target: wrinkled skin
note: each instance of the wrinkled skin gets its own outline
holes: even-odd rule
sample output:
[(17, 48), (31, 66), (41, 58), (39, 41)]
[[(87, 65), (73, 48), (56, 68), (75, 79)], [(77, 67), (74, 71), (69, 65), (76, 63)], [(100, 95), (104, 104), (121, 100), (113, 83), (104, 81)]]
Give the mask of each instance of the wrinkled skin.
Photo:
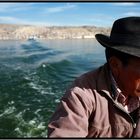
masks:
[(129, 96), (139, 96), (140, 98), (140, 58), (135, 57), (135, 58), (130, 59), (128, 65), (126, 65), (124, 66), (121, 61), (117, 58), (115, 57), (111, 57), (110, 61), (108, 62), (110, 62), (110, 66), (115, 79), (119, 87), (124, 95)]

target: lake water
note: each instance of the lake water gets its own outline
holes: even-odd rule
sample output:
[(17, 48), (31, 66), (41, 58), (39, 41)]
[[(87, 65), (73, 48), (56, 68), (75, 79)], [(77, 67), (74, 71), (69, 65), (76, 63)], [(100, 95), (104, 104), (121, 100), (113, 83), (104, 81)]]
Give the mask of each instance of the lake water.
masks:
[(96, 40), (92, 39), (87, 39), (83, 40), (56, 40), (34, 41), (0, 41), (0, 138), (41, 137), (47, 137), (47, 125), (50, 118), (60, 99), (64, 93), (66, 89), (71, 83), (74, 79), (83, 73), (96, 68), (101, 65), (105, 62), (104, 48), (99, 45)]

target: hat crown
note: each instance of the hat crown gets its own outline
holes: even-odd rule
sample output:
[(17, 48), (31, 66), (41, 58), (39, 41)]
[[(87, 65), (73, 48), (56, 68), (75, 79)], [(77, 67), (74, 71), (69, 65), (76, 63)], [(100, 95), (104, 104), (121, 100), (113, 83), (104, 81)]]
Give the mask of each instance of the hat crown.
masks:
[(133, 35), (137, 34), (135, 35), (140, 35), (140, 17), (128, 17), (126, 18), (122, 18), (115, 21), (112, 28), (111, 35), (112, 36), (114, 34), (120, 34), (124, 35), (123, 34)]
[(112, 28), (110, 36), (105, 35), (101, 34), (96, 34), (96, 38), (99, 42), (102, 45), (107, 48), (110, 48), (115, 49), (121, 52), (129, 54), (133, 56), (139, 57), (140, 59), (140, 17), (125, 17), (127, 18), (122, 18), (115, 21), (112, 27)]

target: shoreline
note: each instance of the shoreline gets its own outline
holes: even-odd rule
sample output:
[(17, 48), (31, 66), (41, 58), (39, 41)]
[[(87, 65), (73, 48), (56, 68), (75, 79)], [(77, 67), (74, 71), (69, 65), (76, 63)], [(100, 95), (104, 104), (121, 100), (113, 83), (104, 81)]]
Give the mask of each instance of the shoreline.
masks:
[(45, 26), (40, 27), (28, 25), (24, 25), (0, 24), (0, 40), (43, 40), (50, 39), (48, 40), (59, 39), (93, 39), (95, 38), (95, 34), (99, 33), (106, 34), (106, 35), (110, 34), (110, 28), (101, 27), (89, 26), (78, 26), (74, 27), (56, 26), (49, 27)]
[(82, 40), (95, 39), (95, 37), (91, 37), (93, 38), (52, 38), (38, 39), (31, 40), (27, 39), (8, 39), (10, 38), (6, 39), (0, 39), (0, 41), (42, 41), (47, 40), (45, 41), (50, 40)]

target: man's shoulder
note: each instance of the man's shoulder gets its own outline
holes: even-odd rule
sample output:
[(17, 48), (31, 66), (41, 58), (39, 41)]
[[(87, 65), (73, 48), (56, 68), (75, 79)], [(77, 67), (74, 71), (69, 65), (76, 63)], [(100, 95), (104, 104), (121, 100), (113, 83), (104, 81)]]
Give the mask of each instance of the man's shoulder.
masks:
[(91, 80), (92, 78), (92, 80), (97, 77), (98, 77), (98, 76), (102, 70), (103, 71), (104, 71), (104, 67), (107, 65), (105, 64), (106, 65), (101, 65), (101, 66), (94, 69), (85, 73), (84, 73), (75, 79), (78, 80), (85, 80), (83, 79), (88, 80), (86, 79), (90, 80), (89, 79)]
[(101, 66), (93, 70), (87, 72), (76, 78), (74, 82), (74, 85), (81, 86), (79, 85), (87, 87), (88, 86), (92, 86), (92, 87), (96, 85), (97, 80), (99, 77), (101, 72), (104, 71), (104, 67), (106, 67), (106, 63), (105, 65), (101, 65)]

